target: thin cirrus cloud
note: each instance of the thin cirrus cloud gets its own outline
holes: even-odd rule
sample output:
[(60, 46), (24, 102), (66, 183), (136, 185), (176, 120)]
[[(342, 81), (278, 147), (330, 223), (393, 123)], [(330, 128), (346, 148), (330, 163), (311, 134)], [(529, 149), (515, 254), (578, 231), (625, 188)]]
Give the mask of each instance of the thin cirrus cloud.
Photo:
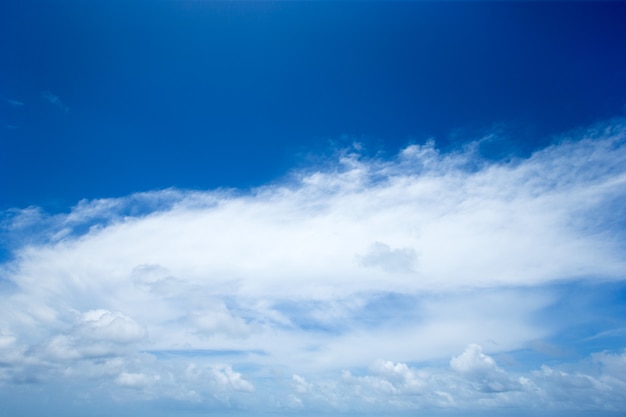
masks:
[(10, 106), (15, 107), (20, 107), (24, 106), (24, 103), (20, 101), (11, 99), (6, 99), (6, 101)]
[[(450, 153), (439, 152), (432, 143), (408, 146), (391, 160), (369, 158), (347, 149), (323, 168), (296, 172), (286, 180), (250, 191), (224, 190), (205, 191), (161, 190), (117, 198), (81, 202), (69, 213), (49, 215), (34, 207), (5, 213), (4, 234), (14, 256), (2, 265), (0, 316), (0, 363), (0, 383), (9, 388), (26, 382), (78, 384), (120, 401), (164, 400), (212, 406), (269, 409), (351, 409), (365, 403), (396, 410), (538, 405), (558, 409), (624, 409), (622, 352), (597, 352), (585, 359), (595, 364), (594, 371), (585, 373), (541, 365), (513, 372), (498, 364), (495, 355), (539, 345), (560, 332), (559, 322), (542, 318), (561, 296), (550, 288), (554, 283), (576, 281), (596, 283), (624, 280), (624, 227), (620, 208), (626, 192), (626, 126), (619, 119), (565, 136), (557, 143), (527, 157), (499, 163), (481, 159), (472, 146)], [(581, 395), (567, 403), (561, 395), (570, 386), (579, 386)]]
[[(4, 107), (4, 111), (10, 109), (10, 112), (5, 113), (12, 113), (18, 110), (20, 110), (25, 106), (24, 102), (18, 100), (2, 97), (4, 98), (0, 98), (0, 102), (4, 104), (0, 107)], [(10, 120), (0, 120), (4, 128), (8, 130), (15, 130), (20, 128), (20, 125), (13, 120), (9, 121)]]
[(60, 97), (54, 94), (49, 91), (45, 91), (43, 92), (42, 93), (42, 97), (51, 104), (57, 107), (66, 113), (69, 112), (69, 107), (64, 104), (60, 98)]

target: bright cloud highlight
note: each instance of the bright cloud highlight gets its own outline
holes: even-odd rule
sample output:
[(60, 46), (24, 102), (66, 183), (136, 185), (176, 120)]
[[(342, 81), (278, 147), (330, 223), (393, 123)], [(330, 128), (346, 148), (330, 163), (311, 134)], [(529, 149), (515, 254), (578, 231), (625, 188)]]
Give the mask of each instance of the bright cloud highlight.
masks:
[[(129, 392), (141, 392), (138, 398), (278, 410), (285, 408), (343, 410), (362, 403), (399, 410), (484, 408), (492, 405), (521, 406), (529, 403), (561, 409), (625, 410), (623, 352), (597, 352), (586, 359), (594, 364), (593, 372), (571, 371), (545, 365), (510, 372), (493, 358), (528, 348), (561, 332), (558, 322), (543, 319), (562, 296), (552, 285), (570, 282), (621, 282), (625, 278), (623, 204), (626, 193), (626, 126), (618, 120), (564, 137), (559, 142), (528, 157), (499, 163), (480, 158), (475, 145), (450, 153), (439, 152), (433, 143), (409, 146), (391, 160), (370, 158), (350, 150), (341, 152), (334, 164), (294, 173), (288, 180), (246, 192), (234, 190), (195, 191), (161, 190), (120, 198), (80, 202), (70, 213), (49, 215), (34, 207), (5, 214), (5, 237), (12, 245), (13, 259), (2, 264), (0, 319), (0, 384), (14, 388), (18, 382), (84, 381), (119, 401), (130, 401)], [(566, 395), (567, 386), (577, 386), (581, 395)]]

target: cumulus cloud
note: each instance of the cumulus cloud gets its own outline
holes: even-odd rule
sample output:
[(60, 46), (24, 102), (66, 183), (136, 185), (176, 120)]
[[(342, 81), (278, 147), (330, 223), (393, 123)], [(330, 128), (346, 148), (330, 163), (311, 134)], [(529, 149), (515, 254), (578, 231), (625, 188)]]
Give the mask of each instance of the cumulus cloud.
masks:
[[(502, 162), (483, 161), (471, 148), (441, 154), (432, 143), (409, 146), (391, 160), (375, 159), (348, 150), (323, 168), (297, 172), (284, 181), (247, 192), (232, 190), (197, 191), (161, 190), (114, 199), (82, 201), (68, 213), (47, 214), (35, 207), (5, 212), (2, 223), (3, 239), (12, 250), (12, 259), (1, 266), (0, 279), (12, 285), (0, 293), (0, 360), (6, 357), (3, 381), (55, 378), (105, 381), (110, 390), (140, 390), (148, 398), (163, 397), (193, 401), (237, 402), (252, 392), (263, 392), (259, 383), (282, 371), (288, 375), (281, 404), (304, 407), (315, 401), (341, 405), (340, 387), (349, 398), (366, 398), (373, 403), (413, 408), (416, 404), (440, 407), (479, 403), (518, 404), (536, 391), (554, 399), (561, 379), (577, 385), (576, 375), (552, 367), (521, 375), (510, 375), (485, 352), (515, 351), (557, 333), (559, 323), (537, 319), (560, 297), (549, 285), (573, 279), (600, 283), (625, 279), (623, 205), (626, 189), (626, 129), (620, 120), (578, 133), (526, 158)], [(607, 353), (593, 357), (603, 373), (585, 376), (587, 394), (602, 387), (619, 387), (624, 381), (606, 369), (619, 368), (620, 358)], [(417, 368), (410, 363), (451, 360), (445, 371)], [(344, 375), (324, 384), (322, 378), (340, 373)]]
[(133, 373), (123, 372), (116, 378), (115, 382), (120, 386), (136, 388), (143, 387), (150, 385), (159, 380), (159, 376), (151, 377), (142, 373)]
[(230, 366), (221, 366), (213, 368), (213, 373), (218, 384), (222, 387), (227, 388), (231, 388), (237, 391), (251, 392), (255, 390), (254, 386), (248, 381), (243, 378), (241, 373), (233, 371)]
[(59, 334), (53, 335), (44, 345), (48, 357), (60, 360), (78, 359), (83, 358), (109, 356), (117, 354), (127, 350), (128, 345), (141, 340), (146, 335), (146, 331), (132, 319), (120, 313), (112, 313), (105, 309), (87, 311), (79, 316), (75, 321), (74, 325), (66, 330), (59, 330)]
[(84, 337), (99, 340), (110, 341), (116, 343), (129, 343), (139, 340), (145, 336), (145, 330), (132, 319), (120, 313), (112, 313), (109, 311), (100, 309), (98, 310), (91, 310), (82, 314), (79, 326), (79, 331)]
[(472, 344), (467, 347), (463, 354), (453, 358), (450, 362), (451, 368), (464, 376), (475, 384), (476, 389), (489, 392), (498, 392), (521, 389), (520, 383), (509, 378), (503, 370), (499, 368), (491, 357), (482, 353), (482, 347), (476, 344)]
[[(340, 408), (374, 411), (381, 411), (393, 408), (403, 410), (431, 410), (435, 409), (472, 411), (502, 409), (536, 412), (564, 410), (596, 410), (597, 412), (623, 410), (624, 404), (623, 376), (605, 367), (589, 373), (579, 372), (572, 373), (546, 366), (522, 374), (509, 372), (498, 365), (493, 357), (484, 353), (480, 345), (473, 344), (466, 347), (465, 351), (450, 360), (450, 367), (411, 366), (406, 363), (383, 360), (376, 361), (365, 374), (357, 375), (345, 369), (337, 380), (306, 381), (303, 377), (294, 375), (293, 389), (303, 402), (313, 398), (331, 403)], [(626, 355), (602, 352), (592, 355), (594, 361), (622, 362)], [(562, 367), (581, 367), (582, 363), (574, 364), (569, 363)], [(619, 381), (612, 379), (618, 375)]]

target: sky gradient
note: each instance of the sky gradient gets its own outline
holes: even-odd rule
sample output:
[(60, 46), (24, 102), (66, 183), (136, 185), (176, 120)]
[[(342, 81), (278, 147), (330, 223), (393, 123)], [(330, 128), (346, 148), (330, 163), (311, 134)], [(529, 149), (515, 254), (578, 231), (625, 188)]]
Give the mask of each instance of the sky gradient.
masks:
[(626, 3), (500, 2), (376, 2), (26, 1), (0, 5), (0, 315), (0, 414), (8, 416), (212, 415), (221, 416), (436, 416), (623, 415), (626, 407)]

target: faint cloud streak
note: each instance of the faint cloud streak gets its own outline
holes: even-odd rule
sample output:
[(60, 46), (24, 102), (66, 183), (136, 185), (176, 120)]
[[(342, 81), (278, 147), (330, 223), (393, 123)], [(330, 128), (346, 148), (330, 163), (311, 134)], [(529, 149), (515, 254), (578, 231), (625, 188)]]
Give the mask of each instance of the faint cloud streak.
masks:
[(49, 91), (44, 91), (41, 96), (51, 104), (57, 107), (66, 113), (69, 112), (69, 107), (64, 104), (61, 100), (59, 96), (53, 94)]

